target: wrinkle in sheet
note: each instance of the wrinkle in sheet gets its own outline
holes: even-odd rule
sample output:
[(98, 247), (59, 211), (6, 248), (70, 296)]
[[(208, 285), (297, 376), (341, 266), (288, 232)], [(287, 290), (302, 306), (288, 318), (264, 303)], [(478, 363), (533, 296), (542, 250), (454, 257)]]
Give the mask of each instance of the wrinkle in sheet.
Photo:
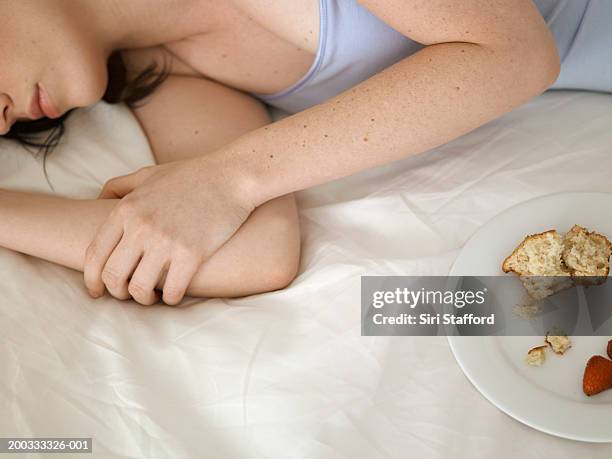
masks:
[(254, 364), (257, 357), (259, 353), (261, 345), (267, 333), (267, 329), (260, 334), (258, 339), (254, 347), (250, 358), (249, 359), (245, 373), (243, 385), (242, 395), (243, 403), (243, 423), (245, 427), (249, 424), (248, 417), (248, 411), (247, 404), (249, 387)]

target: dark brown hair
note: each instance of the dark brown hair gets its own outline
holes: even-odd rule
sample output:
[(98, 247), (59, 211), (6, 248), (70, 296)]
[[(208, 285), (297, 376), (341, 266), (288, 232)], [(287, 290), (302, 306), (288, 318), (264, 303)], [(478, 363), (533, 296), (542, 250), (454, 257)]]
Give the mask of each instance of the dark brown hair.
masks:
[[(128, 80), (126, 67), (119, 51), (115, 51), (109, 58), (107, 63), (108, 77), (108, 85), (102, 100), (112, 104), (124, 102), (131, 107), (136, 106), (154, 91), (165, 79), (168, 75), (169, 71), (166, 63), (160, 69), (157, 63), (150, 64), (133, 79)], [(72, 111), (68, 112), (56, 119), (43, 118), (33, 121), (25, 121), (15, 122), (8, 133), (3, 137), (15, 140), (28, 149), (34, 148), (46, 156), (59, 142), (65, 131), (64, 123)]]

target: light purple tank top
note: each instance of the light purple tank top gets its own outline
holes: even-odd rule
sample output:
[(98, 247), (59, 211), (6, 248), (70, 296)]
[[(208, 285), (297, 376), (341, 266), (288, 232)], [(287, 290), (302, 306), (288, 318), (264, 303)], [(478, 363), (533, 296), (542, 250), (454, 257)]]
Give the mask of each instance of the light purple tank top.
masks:
[[(252, 94), (263, 101), (290, 113), (295, 113), (324, 101), (365, 80), (402, 59), (420, 50), (423, 45), (408, 38), (386, 24), (354, 0), (320, 0), (320, 28), (318, 48), (313, 64), (306, 74), (292, 86), (278, 93), (270, 95)], [(536, 5), (555, 37), (562, 61), (561, 74), (554, 87), (573, 89), (591, 89), (612, 91), (612, 0), (534, 0)], [(576, 57), (586, 56), (574, 65)], [(591, 64), (584, 64), (585, 60)]]

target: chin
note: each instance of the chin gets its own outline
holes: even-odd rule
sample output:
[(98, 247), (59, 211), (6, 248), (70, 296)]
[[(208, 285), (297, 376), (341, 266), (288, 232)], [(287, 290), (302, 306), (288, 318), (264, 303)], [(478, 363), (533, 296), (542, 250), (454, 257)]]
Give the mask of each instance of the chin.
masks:
[(108, 83), (108, 73), (106, 65), (102, 65), (98, 61), (89, 65), (83, 65), (80, 69), (75, 69), (70, 78), (65, 78), (64, 81), (70, 83), (66, 86), (64, 85), (67, 97), (67, 106), (71, 108), (86, 107), (94, 105), (100, 101), (105, 94)]
[(77, 89), (76, 85), (70, 93), (70, 98), (68, 104), (69, 109), (76, 108), (80, 108), (92, 106), (101, 101), (106, 89), (105, 85), (94, 84), (85, 85), (81, 84)]

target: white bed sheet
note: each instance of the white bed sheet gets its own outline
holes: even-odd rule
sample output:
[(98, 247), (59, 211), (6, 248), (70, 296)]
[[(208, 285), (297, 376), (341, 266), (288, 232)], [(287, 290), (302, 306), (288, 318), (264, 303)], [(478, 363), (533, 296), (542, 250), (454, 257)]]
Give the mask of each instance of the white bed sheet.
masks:
[[(106, 297), (95, 301), (86, 296), (80, 273), (0, 248), (0, 436), (93, 436), (95, 457), (123, 458), (254, 457), (515, 458), (611, 458), (612, 445), (587, 444), (556, 438), (530, 429), (497, 410), (476, 392), (457, 366), (443, 337), (360, 337), (359, 277), (364, 274), (445, 275), (462, 245), (476, 229), (494, 215), (521, 201), (558, 191), (581, 190), (612, 192), (612, 96), (595, 93), (548, 93), (515, 112), (437, 150), (298, 194), (303, 240), (303, 257), (299, 276), (288, 290), (231, 301), (189, 299), (179, 308), (140, 306)], [(95, 197), (105, 180), (153, 162), (149, 146), (127, 109), (102, 105), (74, 114), (64, 146), (48, 156), (48, 175), (58, 194), (75, 197)], [(40, 161), (10, 144), (0, 144), (0, 187), (49, 192)]]

